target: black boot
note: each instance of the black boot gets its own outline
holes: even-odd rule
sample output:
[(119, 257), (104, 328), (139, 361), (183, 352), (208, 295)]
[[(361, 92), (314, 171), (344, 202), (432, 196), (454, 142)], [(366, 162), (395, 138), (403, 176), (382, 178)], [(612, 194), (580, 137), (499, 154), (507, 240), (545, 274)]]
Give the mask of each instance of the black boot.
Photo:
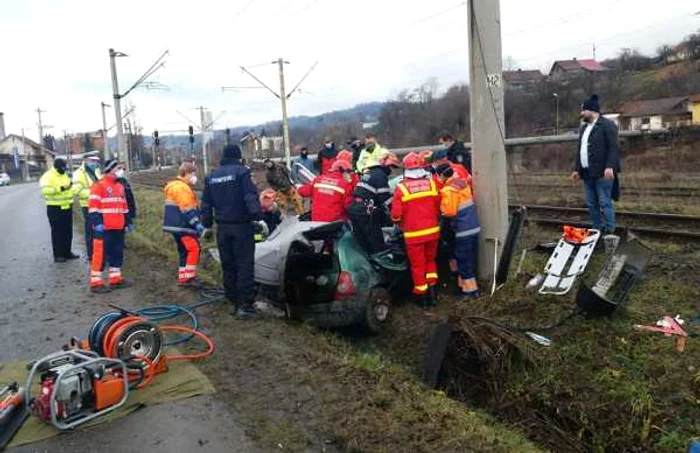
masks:
[(241, 305), (236, 308), (234, 316), (239, 320), (243, 320), (258, 319), (260, 316), (258, 312), (255, 309), (252, 304), (247, 304), (245, 305)]
[(438, 302), (438, 296), (437, 285), (433, 285), (429, 287), (429, 292), (428, 296), (429, 300), (429, 306), (432, 307), (436, 307)]

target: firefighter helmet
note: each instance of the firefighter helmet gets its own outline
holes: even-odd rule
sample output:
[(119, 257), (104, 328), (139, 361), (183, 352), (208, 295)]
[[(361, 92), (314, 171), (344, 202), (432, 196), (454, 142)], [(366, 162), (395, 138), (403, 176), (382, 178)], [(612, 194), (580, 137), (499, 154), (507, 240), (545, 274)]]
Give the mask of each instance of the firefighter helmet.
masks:
[(353, 158), (352, 152), (351, 152), (347, 150), (343, 150), (338, 153), (338, 154), (336, 158), (338, 160), (342, 160), (346, 162), (352, 162)]
[(400, 167), (400, 162), (396, 155), (392, 152), (387, 151), (377, 160), (380, 166), (393, 166)]
[(331, 166), (330, 170), (331, 172), (338, 171), (350, 171), (352, 170), (352, 166), (351, 162), (346, 161), (348, 160), (338, 158), (338, 159), (335, 160)]
[(403, 160), (404, 169), (408, 170), (415, 169), (419, 169), (424, 168), (425, 162), (423, 158), (418, 154), (414, 152), (410, 152)]

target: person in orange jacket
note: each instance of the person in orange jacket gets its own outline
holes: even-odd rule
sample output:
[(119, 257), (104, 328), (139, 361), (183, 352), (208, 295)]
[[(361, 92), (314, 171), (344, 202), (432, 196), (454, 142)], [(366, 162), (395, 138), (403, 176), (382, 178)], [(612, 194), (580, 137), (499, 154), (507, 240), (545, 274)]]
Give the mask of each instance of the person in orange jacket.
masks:
[(437, 173), (445, 185), (441, 191), (441, 211), (443, 216), (450, 219), (450, 226), (454, 232), (453, 252), (458, 274), (458, 284), (460, 294), (470, 297), (477, 298), (479, 294), (476, 278), (477, 253), (478, 249), (478, 237), (481, 230), (471, 187), (468, 181), (455, 172), (453, 167), (447, 163), (437, 167)]
[(352, 172), (351, 163), (344, 160), (336, 159), (331, 166), (326, 174), (317, 177), (310, 183), (299, 188), (298, 192), (303, 197), (312, 199), (311, 212), (311, 221), (328, 222), (343, 221), (347, 219), (347, 210), (352, 200), (353, 187), (350, 181), (346, 179), (345, 174), (349, 174)]
[(201, 221), (197, 197), (192, 187), (197, 183), (197, 168), (192, 162), (185, 162), (180, 165), (177, 178), (169, 182), (164, 189), (165, 200), (163, 230), (172, 234), (176, 244), (179, 256), (178, 279), (178, 286), (197, 288), (201, 287), (201, 283), (196, 277), (201, 250), (199, 238), (206, 230)]
[[(123, 264), (125, 235), (134, 229), (131, 223), (124, 185), (117, 180), (125, 176), (123, 166), (115, 160), (108, 160), (105, 164), (103, 172), (103, 178), (92, 185), (88, 199), (88, 213), (90, 224), (93, 230), (93, 253), (91, 261), (91, 270), (89, 286), (91, 292), (98, 293), (110, 292), (110, 288), (123, 288), (131, 285), (122, 277), (121, 268)], [(105, 287), (102, 275), (105, 265), (105, 260), (109, 265), (109, 287)]]
[(418, 154), (411, 152), (403, 159), (404, 173), (404, 179), (397, 184), (393, 198), (391, 213), (392, 220), (400, 225), (403, 232), (407, 255), (411, 269), (411, 274), (413, 282), (413, 293), (416, 297), (418, 304), (426, 308), (436, 305), (436, 288), (438, 277), (436, 260), (440, 233), (440, 194), (436, 184), (429, 172), (425, 170), (425, 161)]

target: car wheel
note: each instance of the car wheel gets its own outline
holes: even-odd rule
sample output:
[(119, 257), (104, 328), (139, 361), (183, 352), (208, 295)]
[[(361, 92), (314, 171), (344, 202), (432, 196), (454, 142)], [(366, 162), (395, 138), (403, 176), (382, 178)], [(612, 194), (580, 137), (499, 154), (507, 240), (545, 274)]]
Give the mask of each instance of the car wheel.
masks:
[(368, 329), (374, 333), (381, 333), (389, 319), (391, 314), (391, 298), (389, 293), (385, 288), (377, 286), (372, 289), (368, 298), (365, 313), (365, 323)]

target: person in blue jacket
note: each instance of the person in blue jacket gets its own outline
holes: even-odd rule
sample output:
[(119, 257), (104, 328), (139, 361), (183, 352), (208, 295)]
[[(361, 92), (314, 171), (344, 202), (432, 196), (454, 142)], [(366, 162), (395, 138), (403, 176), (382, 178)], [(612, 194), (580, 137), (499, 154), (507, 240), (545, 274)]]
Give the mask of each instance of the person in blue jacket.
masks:
[(253, 306), (254, 298), (254, 260), (255, 246), (253, 221), (262, 221), (262, 211), (256, 188), (251, 178), (250, 170), (241, 164), (241, 149), (234, 144), (225, 147), (220, 167), (214, 170), (205, 179), (201, 210), (203, 227), (211, 228), (214, 220), (217, 224), (217, 242), (223, 273), (225, 297), (234, 304), (233, 314), (240, 319), (250, 319), (259, 317)]

